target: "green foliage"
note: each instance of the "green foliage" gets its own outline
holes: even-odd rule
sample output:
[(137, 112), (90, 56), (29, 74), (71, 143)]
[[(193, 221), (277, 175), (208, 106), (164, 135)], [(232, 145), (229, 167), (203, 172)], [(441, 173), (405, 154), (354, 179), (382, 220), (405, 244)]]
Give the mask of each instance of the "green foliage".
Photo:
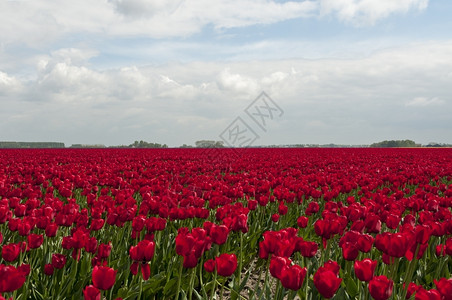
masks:
[(420, 146), (413, 141), (411, 140), (387, 140), (380, 142), (371, 144), (370, 147), (377, 148), (385, 148), (404, 147), (416, 147)]
[(222, 148), (224, 147), (224, 143), (221, 141), (205, 140), (201, 140), (195, 142), (196, 147), (201, 148)]
[(142, 140), (138, 141), (136, 141), (132, 144), (129, 145), (129, 148), (167, 148), (169, 147), (165, 144), (153, 143), (146, 142)]
[(65, 148), (65, 144), (64, 143), (54, 142), (23, 142), (5, 141), (1, 141), (0, 144), (0, 148), (10, 148), (14, 149), (21, 148)]

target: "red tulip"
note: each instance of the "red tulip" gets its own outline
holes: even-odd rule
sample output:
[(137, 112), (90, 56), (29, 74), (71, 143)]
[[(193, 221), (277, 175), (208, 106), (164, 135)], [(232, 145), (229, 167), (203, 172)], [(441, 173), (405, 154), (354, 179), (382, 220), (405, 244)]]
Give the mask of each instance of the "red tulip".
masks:
[(112, 245), (111, 247), (111, 243), (107, 243), (109, 244), (99, 244), (97, 252), (98, 257), (103, 259), (104, 258), (108, 258), (110, 256)]
[(281, 215), (286, 215), (288, 211), (288, 207), (281, 202), (278, 208), (278, 213)]
[(144, 280), (148, 280), (150, 276), (151, 273), (150, 266), (147, 262), (143, 262), (142, 264), (141, 262), (141, 271), (143, 279)]
[(66, 263), (67, 259), (65, 255), (61, 254), (52, 254), (52, 266), (57, 269), (62, 269)]
[(93, 285), (97, 288), (103, 290), (108, 290), (113, 287), (115, 283), (117, 270), (114, 270), (113, 268), (101, 266), (95, 266), (92, 272), (92, 277)]
[(308, 218), (304, 216), (301, 216), (297, 218), (297, 225), (301, 228), (306, 228), (309, 220)]
[(445, 245), (441, 244), (439, 245), (437, 245), (435, 249), (436, 256), (441, 257), (445, 256), (446, 254), (446, 249)]
[(254, 210), (257, 208), (258, 202), (257, 200), (249, 200), (248, 203), (248, 208), (253, 211)]
[(233, 217), (233, 219), (231, 229), (234, 231), (240, 231), (243, 233), (247, 233), (249, 229), (247, 224), (248, 216), (244, 214), (240, 214), (238, 215)]
[(280, 278), (282, 284), (285, 288), (297, 291), (301, 288), (302, 284), (307, 272), (307, 268), (302, 268), (298, 265), (294, 265), (286, 268), (283, 268), (281, 273)]
[(235, 254), (229, 254), (225, 253), (218, 256), (215, 260), (218, 275), (225, 277), (228, 277), (232, 275), (235, 271), (237, 267), (237, 258)]
[(131, 246), (129, 253), (131, 258), (136, 261), (144, 261), (144, 262), (152, 260), (153, 257), (155, 252), (155, 242), (154, 242), (147, 240), (143, 240), (138, 243), (137, 246)]
[(54, 271), (54, 268), (52, 264), (45, 264), (44, 267), (44, 274), (48, 276), (53, 275)]
[(12, 292), (22, 287), (26, 279), (26, 277), (24, 273), (17, 269), (13, 266), (6, 266), (2, 264), (0, 266), (0, 293), (8, 292)]
[(393, 214), (389, 214), (387, 218), (386, 219), (386, 223), (387, 227), (391, 229), (395, 229), (399, 226), (401, 219), (400, 217)]
[[(416, 285), (416, 284), (412, 282), (410, 283), (409, 283), (407, 292), (406, 297), (406, 299), (410, 299), (413, 294), (418, 291), (421, 287), (420, 285)], [(403, 284), (403, 288), (405, 288), (405, 284)]]
[(5, 261), (10, 262), (11, 262), (17, 259), (20, 253), (20, 246), (19, 244), (11, 243), (10, 244), (4, 245), (2, 249), (2, 257)]
[(93, 219), (91, 223), (91, 225), (90, 229), (93, 231), (97, 231), (101, 229), (104, 225), (105, 220), (103, 219)]
[(191, 251), (187, 254), (183, 255), (183, 267), (186, 268), (193, 268), (197, 266), (198, 261), (198, 257), (196, 256), (194, 251)]
[(214, 259), (211, 259), (207, 260), (204, 264), (204, 269), (208, 272), (210, 273), (214, 271), (215, 269), (215, 261)]
[(415, 300), (440, 300), (442, 299), (441, 295), (438, 290), (433, 289), (429, 290), (425, 290), (424, 288), (420, 287), (416, 292), (415, 296)]
[(301, 255), (305, 257), (310, 258), (314, 257), (318, 250), (318, 244), (315, 242), (306, 241), (302, 240), (298, 240), (297, 243), (296, 248), (300, 251)]
[(354, 268), (355, 274), (358, 279), (362, 281), (366, 281), (366, 282), (370, 281), (373, 277), (374, 272), (377, 265), (377, 261), (374, 261), (370, 259), (367, 258), (361, 261), (355, 261), (354, 264)]
[(281, 279), (282, 270), (290, 266), (291, 262), (289, 258), (282, 257), (276, 256), (272, 256), (270, 263), (269, 269), (272, 276), (276, 278)]
[(357, 247), (352, 243), (347, 242), (342, 245), (342, 252), (344, 259), (350, 261), (354, 261), (357, 257), (359, 253), (359, 251)]
[(392, 280), (388, 279), (385, 275), (380, 275), (382, 276), (377, 276), (373, 277), (371, 281), (369, 283), (369, 290), (372, 297), (377, 300), (384, 300), (388, 299), (391, 295), (393, 290), (393, 284)]
[(87, 285), (83, 291), (84, 299), (85, 300), (101, 300), (101, 294), (99, 290), (95, 287), (92, 285)]
[(309, 216), (318, 212), (320, 208), (319, 204), (316, 202), (310, 202), (305, 212), (306, 215)]
[(19, 223), (18, 228), (18, 232), (20, 236), (28, 236), (30, 234), (32, 227), (30, 223), (26, 221), (23, 221)]
[(446, 248), (445, 250), (446, 254), (452, 256), (452, 237), (451, 237), (446, 240), (445, 248)]
[(224, 244), (227, 240), (229, 232), (229, 230), (227, 226), (223, 225), (218, 225), (212, 224), (211, 228), (210, 229), (210, 237), (212, 238), (212, 242), (218, 245), (220, 245)]
[(89, 252), (87, 253), (92, 253), (92, 254), (96, 253), (96, 252), (98, 248), (98, 243), (96, 238), (95, 237), (92, 237), (88, 238), (85, 244), (85, 251)]
[(360, 252), (367, 253), (372, 249), (373, 242), (374, 244), (374, 239), (371, 235), (365, 234), (360, 234), (357, 241), (357, 246)]
[(24, 275), (27, 276), (30, 274), (31, 268), (30, 270), (30, 265), (28, 264), (23, 264), (19, 266), (18, 265), (17, 270), (20, 272)]
[(58, 229), (58, 225), (54, 223), (49, 223), (46, 228), (45, 231), (46, 236), (49, 237), (55, 237)]
[(28, 247), (31, 249), (39, 248), (43, 242), (43, 235), (33, 234), (29, 234), (27, 238), (28, 242)]
[(320, 267), (314, 275), (314, 284), (317, 289), (322, 296), (326, 298), (332, 298), (338, 289), (343, 279), (337, 277), (339, 271), (337, 263), (333, 262), (328, 262), (322, 267)]
[(437, 289), (442, 296), (444, 300), (452, 300), (452, 279), (441, 278), (439, 281), (435, 280), (433, 280), (437, 288)]

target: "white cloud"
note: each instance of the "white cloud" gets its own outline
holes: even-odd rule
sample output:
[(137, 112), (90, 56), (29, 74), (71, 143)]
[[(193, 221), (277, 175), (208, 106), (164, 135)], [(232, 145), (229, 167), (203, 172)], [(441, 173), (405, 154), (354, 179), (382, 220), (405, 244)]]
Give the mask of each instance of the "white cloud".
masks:
[(445, 101), (436, 97), (431, 98), (421, 97), (416, 97), (406, 103), (406, 106), (420, 107), (433, 106), (441, 105), (445, 104)]
[(7, 73), (0, 71), (0, 96), (14, 93), (18, 91), (22, 88), (22, 85), (20, 81), (14, 77), (7, 74)]
[(80, 0), (76, 1), (63, 0), (59, 1), (43, 0), (41, 1), (0, 1), (0, 40), (2, 45), (25, 44), (33, 48), (45, 46), (73, 34), (90, 34), (93, 38), (124, 37), (134, 36), (158, 38), (177, 37), (186, 37), (201, 32), (204, 27), (210, 25), (218, 30), (248, 26), (258, 24), (272, 24), (291, 19), (331, 15), (345, 22), (359, 25), (370, 24), (394, 14), (402, 14), (412, 11), (423, 11), (427, 6), (429, 0), (312, 0), (280, 2), (269, 0), (203, 0), (193, 1), (171, 0), (121, 0), (99, 1)]
[(321, 15), (329, 15), (331, 14), (335, 16), (340, 20), (357, 25), (372, 25), (379, 20), (387, 17), (393, 14), (404, 14), (410, 11), (421, 11), (427, 8), (429, 0), (319, 0), (320, 4), (320, 9)]
[(152, 1), (142, 0), (109, 0), (114, 5), (117, 12), (127, 17), (134, 18), (138, 17), (149, 18), (156, 15), (161, 14), (169, 15), (173, 14), (178, 7), (185, 1), (181, 0), (156, 0)]
[(451, 130), (450, 113), (452, 109), (451, 95), (452, 43), (415, 44), (401, 48), (391, 48), (367, 57), (351, 59), (291, 60), (265, 60), (250, 62), (199, 62), (153, 66), (132, 66), (101, 71), (91, 67), (82, 59), (90, 55), (83, 55), (76, 49), (58, 51), (42, 60), (42, 65), (34, 80), (24, 80), (0, 71), (0, 99), (2, 106), (0, 113), (0, 126), (5, 133), (2, 139), (30, 139), (61, 140), (67, 142), (118, 144), (140, 139), (167, 143), (174, 146), (208, 137), (215, 139), (233, 119), (243, 113), (243, 109), (263, 90), (285, 111), (280, 123), (269, 129), (267, 139), (279, 143), (368, 143), (383, 139), (411, 138), (426, 143), (432, 140), (446, 142)]
[(231, 73), (230, 68), (226, 68), (219, 74), (217, 82), (220, 88), (219, 89), (232, 91), (236, 93), (252, 94), (257, 93), (259, 88), (258, 84), (256, 80), (248, 76), (242, 74), (236, 73)]
[(247, 26), (257, 24), (270, 24), (290, 19), (314, 15), (317, 5), (315, 1), (290, 2), (280, 3), (268, 0), (201, 0), (197, 1), (165, 0), (130, 0), (93, 1), (85, 0), (74, 1), (64, 0), (59, 1), (43, 0), (41, 1), (0, 1), (0, 10), (1, 14), (0, 23), (0, 41), (5, 44), (16, 43), (24, 43), (33, 47), (45, 45), (71, 34), (90, 34), (106, 36), (129, 36), (133, 35), (158, 38), (180, 36), (188, 36), (201, 31), (204, 26), (211, 25), (217, 29)]

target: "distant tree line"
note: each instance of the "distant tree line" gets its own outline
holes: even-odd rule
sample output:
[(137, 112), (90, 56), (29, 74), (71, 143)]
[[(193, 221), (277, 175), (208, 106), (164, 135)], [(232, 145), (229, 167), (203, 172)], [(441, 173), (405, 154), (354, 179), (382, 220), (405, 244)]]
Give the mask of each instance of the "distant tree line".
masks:
[(197, 148), (224, 148), (224, 142), (220, 141), (206, 140), (199, 140), (201, 141), (196, 141), (195, 144)]
[(370, 147), (377, 148), (385, 148), (404, 147), (418, 147), (422, 146), (420, 144), (416, 144), (414, 141), (410, 140), (390, 140), (388, 141), (387, 140), (380, 142), (371, 144)]
[(65, 144), (64, 143), (54, 142), (21, 142), (1, 141), (0, 144), (0, 148), (8, 148), (12, 149), (23, 148), (65, 148)]
[(68, 148), (106, 148), (106, 146), (102, 144), (73, 144)]
[(128, 148), (168, 148), (168, 146), (166, 144), (152, 143), (141, 140), (140, 141), (136, 141), (128, 146)]
[(440, 143), (434, 142), (432, 142), (428, 144), (424, 147), (452, 147), (452, 144)]

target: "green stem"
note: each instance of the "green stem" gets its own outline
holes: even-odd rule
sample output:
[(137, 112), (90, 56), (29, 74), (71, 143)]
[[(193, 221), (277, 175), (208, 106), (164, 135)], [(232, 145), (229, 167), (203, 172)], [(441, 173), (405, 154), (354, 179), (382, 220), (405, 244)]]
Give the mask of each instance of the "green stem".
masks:
[(276, 283), (276, 288), (275, 292), (274, 299), (278, 299), (279, 300), (281, 299), (279, 293), (280, 295), (280, 291), (281, 285), (280, 281), (276, 279), (277, 280)]
[[(238, 293), (236, 293), (238, 292), (225, 286), (225, 284), (222, 284), (221, 293), (220, 299), (223, 299), (224, 288), (225, 289), (230, 292), (230, 294), (231, 296), (233, 292), (234, 293), (241, 299), (246, 300), (248, 299)], [(218, 284), (221, 284), (219, 281)]]
[[(307, 260), (306, 265), (305, 263), (307, 271), (304, 281), (305, 288), (304, 286), (305, 292), (305, 299), (307, 300), (308, 298), (308, 292), (309, 288), (308, 284), (309, 274), (310, 260)], [(303, 258), (303, 262), (305, 260), (304, 256)]]
[(330, 246), (331, 244), (329, 240), (326, 241), (327, 245), (324, 253), (323, 259), (323, 263), (324, 265), (326, 261), (327, 261), (329, 257)]
[(369, 299), (369, 292), (368, 285), (365, 281), (364, 286), (364, 299), (367, 300)]
[[(112, 298), (113, 290), (113, 286), (110, 290), (109, 294), (109, 298), (107, 299), (111, 300)], [(141, 297), (142, 284), (142, 280), (140, 280), (140, 295)]]
[(192, 300), (194, 281), (195, 274), (196, 268), (193, 268), (191, 274), (190, 280), (189, 293), (189, 300)]
[(293, 300), (295, 297), (297, 293), (297, 291), (291, 290), (290, 291), (288, 296), (288, 300)]
[(217, 277), (217, 272), (215, 269), (214, 274), (214, 278), (212, 287), (210, 299), (213, 300), (215, 292)]
[(179, 275), (177, 286), (177, 288), (175, 300), (178, 300), (180, 292), (181, 283), (183, 267), (183, 263), (181, 261), (180, 265), (179, 272), (178, 276)]
[(220, 299), (221, 300), (223, 300), (224, 288), (224, 284), (225, 283), (221, 284)]
[(199, 274), (200, 286), (203, 294), (203, 298), (206, 299), (208, 298), (207, 293), (204, 286), (202, 273), (203, 267), (204, 258), (202, 257), (201, 256), (201, 261), (199, 265)]
[(264, 282), (264, 286), (262, 288), (258, 299), (261, 300), (265, 289), (266, 289), (268, 282), (269, 268), (271, 256), (269, 256), (267, 260), (266, 269), (266, 273)]
[(236, 283), (236, 288), (238, 289), (240, 285), (241, 275), (242, 264), (243, 256), (243, 248), (242, 250), (243, 244), (243, 234), (240, 230), (240, 247), (238, 267), (238, 272), (235, 283)]
[[(143, 282), (143, 278), (139, 278), (140, 282), (139, 292), (138, 299), (141, 299), (142, 290), (143, 286), (142, 288)], [(139, 277), (139, 276), (140, 275), (136, 276)], [(142, 267), (141, 265), (140, 267)]]
[(409, 265), (406, 273), (406, 277), (405, 277), (403, 290), (401, 299), (405, 299), (408, 291), (408, 286), (411, 281), (416, 265), (417, 261), (417, 256), (419, 251), (420, 245), (421, 244), (418, 244), (413, 258)]

